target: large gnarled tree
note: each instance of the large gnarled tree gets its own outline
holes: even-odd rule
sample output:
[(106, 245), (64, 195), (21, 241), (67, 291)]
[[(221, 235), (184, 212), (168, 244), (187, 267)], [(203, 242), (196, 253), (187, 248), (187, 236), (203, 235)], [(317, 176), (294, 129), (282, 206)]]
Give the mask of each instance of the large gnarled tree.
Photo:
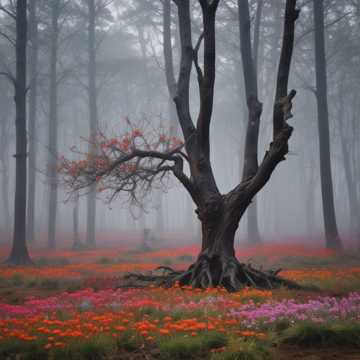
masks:
[[(100, 133), (97, 138), (97, 145), (100, 150), (95, 161), (89, 157), (79, 162), (63, 161), (61, 169), (65, 174), (65, 181), (75, 190), (87, 188), (96, 181), (101, 189), (109, 190), (112, 196), (121, 192), (127, 192), (132, 199), (138, 199), (139, 193), (149, 191), (159, 179), (161, 182), (166, 174), (173, 173), (189, 193), (197, 207), (196, 212), (202, 226), (202, 244), (201, 251), (195, 263), (186, 271), (173, 277), (181, 283), (203, 288), (221, 285), (232, 291), (247, 285), (252, 285), (268, 287), (275, 286), (286, 281), (272, 273), (258, 271), (239, 262), (235, 256), (234, 239), (240, 220), (254, 197), (265, 185), (278, 164), (285, 159), (288, 149), (288, 144), (293, 128), (286, 123), (291, 116), (292, 100), (297, 92), (293, 90), (288, 94), (288, 82), (293, 48), (295, 24), (298, 14), (296, 7), (296, 0), (287, 0), (286, 5), (282, 48), (277, 80), (273, 116), (273, 138), (268, 150), (259, 166), (257, 158), (257, 142), (251, 140), (260, 120), (262, 106), (256, 97), (249, 97), (249, 115), (244, 174), (241, 183), (228, 193), (223, 195), (219, 190), (213, 172), (210, 156), (210, 124), (212, 119), (216, 63), (215, 22), (219, 0), (199, 0), (202, 12), (203, 34), (193, 47), (189, 0), (174, 0), (178, 9), (179, 27), (181, 46), (181, 57), (179, 75), (174, 96), (179, 122), (185, 141), (183, 145), (172, 137), (168, 138), (163, 134), (147, 134), (134, 127), (130, 131), (120, 138), (107, 139)], [(191, 118), (189, 101), (191, 72), (194, 63), (199, 85), (200, 108), (196, 124)], [(203, 41), (204, 50), (203, 65), (198, 62), (198, 52)], [(185, 161), (190, 167), (190, 177), (183, 170)]]

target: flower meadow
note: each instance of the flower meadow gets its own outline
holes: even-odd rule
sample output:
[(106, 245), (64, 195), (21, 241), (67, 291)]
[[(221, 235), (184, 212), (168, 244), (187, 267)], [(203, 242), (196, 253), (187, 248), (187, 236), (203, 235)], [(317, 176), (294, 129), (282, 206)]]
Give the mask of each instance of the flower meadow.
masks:
[(20, 305), (0, 304), (0, 341), (10, 337), (24, 341), (42, 340), (46, 349), (62, 347), (75, 338), (89, 338), (104, 334), (116, 337), (128, 331), (145, 342), (150, 342), (160, 337), (182, 334), (193, 337), (197, 336), (200, 332), (227, 332), (242, 337), (266, 338), (266, 330), (280, 320), (286, 320), (292, 323), (303, 321), (310, 321), (321, 323), (332, 321), (360, 321), (360, 291), (339, 298), (324, 296), (301, 303), (293, 299), (273, 300), (273, 292), (247, 288), (235, 294), (228, 294), (224, 289), (198, 290), (176, 287), (169, 289), (153, 287), (146, 289), (109, 289), (98, 291), (88, 288), (72, 293), (64, 292), (58, 295), (41, 299), (31, 298)]
[[(148, 359), (159, 358), (181, 359), (196, 358), (227, 359), (226, 354), (233, 348), (257, 352), (265, 343), (271, 350), (286, 332), (303, 324), (325, 327), (360, 323), (360, 267), (350, 266), (317, 267), (286, 269), (281, 272), (281, 276), (306, 284), (328, 284), (322, 289), (298, 291), (285, 289), (261, 290), (247, 287), (236, 293), (229, 293), (221, 288), (203, 290), (177, 286), (167, 289), (155, 286), (143, 288), (121, 288), (121, 276), (128, 271), (150, 271), (160, 264), (162, 259), (169, 259), (170, 253), (162, 253), (145, 253), (141, 261), (114, 263), (95, 258), (93, 253), (85, 255), (76, 254), (77, 260), (63, 266), (41, 265), (29, 267), (0, 267), (0, 290), (24, 291), (24, 295), (14, 302), (0, 295), (0, 358), (10, 358), (30, 347), (30, 353), (34, 353), (33, 345), (37, 347), (35, 359), (47, 358), (84, 359), (111, 358), (107, 351), (146, 352)], [(173, 255), (174, 267), (183, 268), (186, 264), (184, 255), (189, 254), (189, 248)], [(77, 281), (77, 286), (72, 289), (65, 288), (58, 282), (54, 288), (51, 282), (66, 280)], [(31, 284), (32, 279), (41, 279), (52, 286), (50, 293), (42, 282)], [(101, 343), (104, 351), (92, 356)], [(83, 357), (70, 354), (75, 345), (75, 353), (82, 352)], [(267, 359), (270, 353), (264, 352), (259, 359)], [(332, 254), (321, 254), (320, 259), (329, 258)], [(98, 251), (102, 259), (107, 251)], [(360, 348), (360, 326), (357, 333)], [(188, 346), (190, 350), (187, 355), (183, 352)], [(88, 353), (81, 348), (86, 343)], [(345, 284), (353, 284), (349, 291)]]

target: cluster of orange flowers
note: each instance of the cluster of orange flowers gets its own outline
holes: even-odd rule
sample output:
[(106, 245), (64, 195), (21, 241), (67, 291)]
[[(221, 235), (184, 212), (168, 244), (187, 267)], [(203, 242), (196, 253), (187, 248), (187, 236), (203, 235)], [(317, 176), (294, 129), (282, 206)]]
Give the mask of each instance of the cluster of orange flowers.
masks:
[(42, 340), (46, 349), (57, 348), (63, 347), (69, 342), (75, 339), (87, 339), (92, 338), (100, 334), (106, 334), (114, 337), (118, 337), (127, 330), (134, 336), (138, 336), (145, 341), (152, 341), (161, 336), (170, 336), (176, 334), (187, 334), (193, 337), (204, 331), (231, 332), (243, 337), (265, 338), (265, 334), (260, 332), (245, 330), (240, 330), (240, 321), (235, 319), (209, 316), (202, 319), (193, 318), (176, 320), (170, 316), (166, 316), (161, 319), (155, 319), (146, 314), (139, 320), (137, 312), (125, 311), (116, 312), (114, 311), (101, 312), (103, 313), (91, 312), (78, 312), (71, 315), (69, 319), (61, 320), (57, 319), (55, 314), (48, 316), (40, 315), (36, 315), (22, 319), (6, 319), (0, 320), (0, 341), (5, 339), (12, 338), (18, 339), (24, 341)]
[(158, 266), (158, 264), (152, 263), (141, 263), (137, 264), (129, 263), (124, 263), (107, 265), (97, 264), (85, 264), (74, 264), (59, 266), (53, 266), (31, 267), (26, 266), (20, 267), (0, 267), (0, 277), (5, 278), (11, 278), (16, 275), (19, 275), (26, 279), (33, 279), (38, 278), (42, 279), (46, 278), (57, 279), (77, 279), (93, 277), (109, 277), (118, 276), (131, 271), (139, 271), (139, 272), (152, 270)]
[(286, 270), (281, 272), (281, 276), (297, 281), (312, 280), (319, 280), (317, 281), (326, 280), (349, 279), (356, 277), (360, 279), (360, 267), (350, 267), (352, 268), (334, 269), (316, 269), (312, 268), (306, 269)]

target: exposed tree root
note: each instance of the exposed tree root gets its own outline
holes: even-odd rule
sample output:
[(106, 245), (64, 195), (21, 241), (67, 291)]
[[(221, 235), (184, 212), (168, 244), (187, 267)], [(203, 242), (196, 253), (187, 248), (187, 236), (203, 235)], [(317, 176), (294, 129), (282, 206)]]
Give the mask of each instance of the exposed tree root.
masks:
[(283, 278), (278, 275), (281, 269), (274, 271), (261, 271), (254, 268), (249, 264), (240, 263), (235, 257), (215, 256), (200, 255), (196, 262), (190, 266), (188, 270), (184, 271), (175, 271), (169, 267), (160, 267), (149, 274), (130, 273), (125, 277), (126, 283), (125, 287), (131, 287), (131, 285), (138, 287), (144, 287), (150, 284), (154, 284), (160, 286), (169, 287), (178, 282), (182, 286), (190, 286), (203, 289), (219, 286), (223, 287), (230, 292), (234, 292), (246, 287), (253, 287), (263, 289), (271, 289), (278, 288), (283, 286), (292, 289), (303, 289), (300, 285), (290, 280)]

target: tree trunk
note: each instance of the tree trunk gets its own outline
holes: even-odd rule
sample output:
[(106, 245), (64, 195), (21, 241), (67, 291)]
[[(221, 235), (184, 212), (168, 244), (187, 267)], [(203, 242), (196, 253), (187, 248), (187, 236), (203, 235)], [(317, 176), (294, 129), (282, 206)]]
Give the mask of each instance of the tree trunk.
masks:
[(342, 94), (338, 97), (339, 105), (339, 111), (337, 116), (339, 123), (340, 140), (343, 158), (343, 162), (345, 174), (345, 179), (347, 186), (348, 199), (349, 203), (350, 223), (351, 227), (352, 235), (356, 236), (360, 236), (360, 226), (359, 222), (360, 210), (357, 193), (356, 187), (356, 183), (355, 178), (353, 173), (355, 169), (352, 170), (351, 161), (350, 148), (349, 144), (350, 138), (348, 143), (345, 134), (344, 127), (344, 123), (347, 119), (346, 117), (346, 113), (344, 110), (344, 99)]
[(309, 170), (309, 178), (307, 183), (306, 181), (306, 191), (305, 198), (306, 204), (305, 211), (306, 209), (306, 214), (307, 232), (309, 237), (311, 238), (314, 236), (315, 224), (316, 213), (315, 210), (315, 195), (316, 183), (316, 179), (313, 166), (311, 164), (311, 168)]
[(236, 231), (240, 220), (250, 203), (250, 199), (245, 196), (241, 205), (235, 204), (230, 196), (229, 198), (215, 201), (209, 199), (208, 206), (205, 212), (198, 213), (202, 224), (202, 246), (201, 251), (195, 263), (184, 273), (180, 275), (177, 279), (181, 285), (189, 284), (197, 288), (204, 288), (221, 286), (232, 292), (247, 286), (264, 287), (270, 288), (282, 285), (293, 287), (297, 285), (277, 276), (275, 272), (264, 272), (258, 271), (247, 265), (241, 263), (236, 259), (234, 244)]
[(31, 262), (26, 243), (26, 220), (27, 162), (27, 146), (26, 111), (26, 58), (27, 36), (27, 0), (17, 1), (16, 8), (16, 69), (15, 92), (16, 116), (16, 155), (15, 153), (16, 165), (15, 194), (15, 207), (14, 228), (12, 250), (8, 262), (14, 264), (26, 264)]
[(172, 44), (171, 39), (172, 39), (171, 28), (171, 0), (164, 0), (163, 5), (163, 52), (165, 67), (165, 71), (166, 81), (169, 97), (168, 109), (169, 119), (169, 130), (170, 136), (177, 136), (179, 131), (179, 125), (176, 112), (176, 108), (173, 100), (176, 94), (176, 82), (174, 73), (173, 56)]
[(81, 247), (81, 243), (79, 233), (79, 196), (78, 191), (75, 196), (75, 199), (73, 209), (73, 247), (72, 245), (73, 250), (79, 250)]
[[(7, 113), (1, 118), (0, 131), (0, 152), (1, 174), (1, 180), (2, 188), (1, 186), (2, 198), (2, 209), (4, 216), (2, 220), (2, 224), (5, 232), (9, 235), (10, 226), (11, 222), (10, 210), (9, 197), (9, 129), (9, 120), (7, 117), (10, 115)], [(6, 236), (5, 242), (11, 236)]]
[(57, 123), (58, 119), (57, 98), (57, 61), (58, 39), (59, 30), (58, 26), (59, 10), (59, 5), (58, 1), (52, 1), (51, 18), (51, 38), (50, 69), (50, 88), (49, 111), (49, 127), (48, 166), (49, 188), (49, 204), (48, 227), (48, 248), (52, 249), (56, 248), (56, 231), (57, 209), (57, 129), (58, 125)]
[(156, 234), (158, 238), (158, 239), (162, 239), (164, 232), (164, 221), (163, 202), (163, 198), (162, 193), (161, 191), (157, 191), (155, 195), (156, 207), (157, 207), (156, 212), (157, 210), (156, 217)]
[(262, 242), (259, 229), (258, 221), (257, 198), (255, 197), (249, 207), (247, 211), (247, 215), (248, 235), (248, 241), (252, 244), (258, 244)]
[(36, 138), (37, 94), (37, 83), (38, 61), (38, 23), (36, 14), (37, 0), (30, 0), (30, 36), (31, 42), (30, 65), (30, 83), (29, 106), (29, 173), (28, 196), (27, 221), (27, 231), (29, 244), (34, 242), (35, 210), (36, 188), (36, 157), (37, 147)]
[(325, 228), (326, 246), (329, 248), (341, 248), (341, 241), (338, 232), (336, 220), (333, 192), (333, 186), (331, 165), (330, 148), (329, 121), (327, 95), (327, 80), (326, 65), (325, 48), (324, 25), (324, 13), (323, 0), (313, 0), (314, 8), (315, 44), (316, 91), (318, 114), (319, 142), (320, 148), (320, 169), (322, 196), (324, 223)]
[[(98, 117), (97, 100), (96, 77), (96, 44), (95, 25), (96, 19), (95, 0), (88, 0), (89, 21), (88, 28), (88, 83), (89, 112), (90, 132), (90, 139), (97, 135), (98, 128)], [(87, 199), (87, 231), (86, 242), (89, 247), (96, 247), (96, 185), (95, 183), (90, 189)], [(96, 154), (97, 150), (90, 142), (90, 153), (93, 157)]]

